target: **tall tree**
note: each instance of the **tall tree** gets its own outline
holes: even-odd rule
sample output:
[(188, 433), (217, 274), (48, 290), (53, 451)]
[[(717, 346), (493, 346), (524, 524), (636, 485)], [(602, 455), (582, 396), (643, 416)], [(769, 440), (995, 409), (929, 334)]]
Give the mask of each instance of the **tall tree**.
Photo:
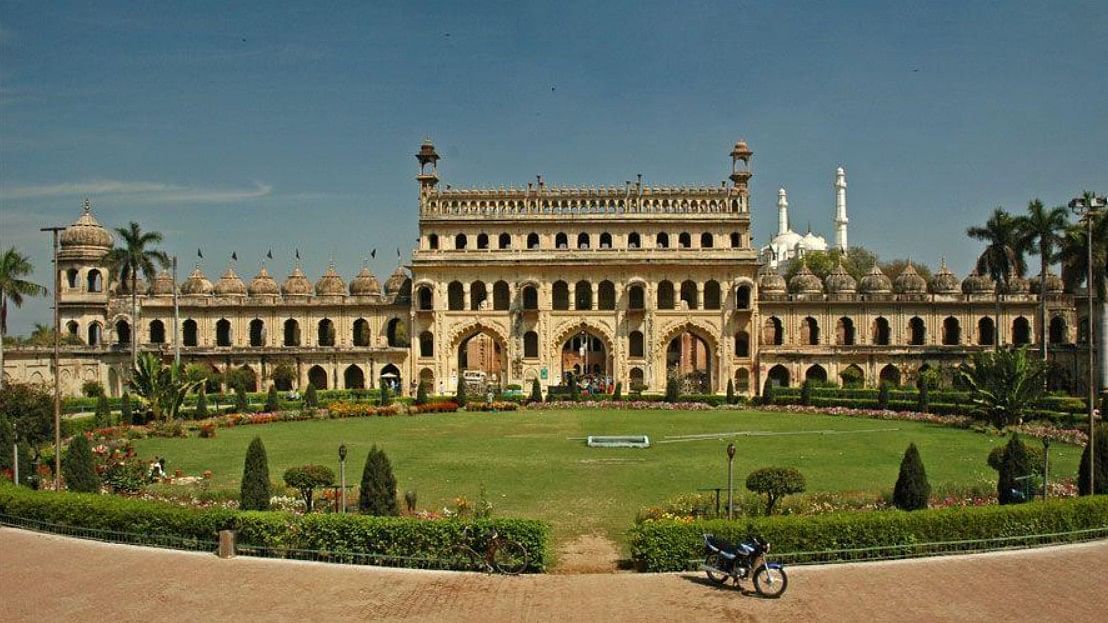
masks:
[(1024, 276), (1026, 269), (1026, 265), (1018, 220), (1002, 208), (997, 207), (983, 226), (974, 226), (967, 228), (967, 236), (985, 242), (987, 246), (977, 260), (976, 269), (981, 274), (989, 274), (996, 284), (995, 297), (995, 325), (997, 329), (994, 341), (995, 348), (999, 349), (1000, 341), (1000, 294), (1006, 290), (1009, 279), (1012, 275)]
[(1041, 355), (1043, 359), (1047, 359), (1046, 309), (1045, 286), (1049, 264), (1055, 260), (1055, 254), (1062, 242), (1062, 235), (1069, 224), (1067, 218), (1066, 209), (1062, 207), (1046, 208), (1040, 199), (1035, 199), (1028, 204), (1027, 214), (1017, 218), (1021, 245), (1027, 251), (1038, 255), (1040, 260), (1039, 333)]
[[(24, 297), (44, 295), (46, 291), (45, 287), (23, 278), (33, 273), (33, 266), (28, 258), (13, 247), (9, 247), (0, 258), (0, 371), (3, 371), (3, 338), (7, 330), (8, 303), (16, 307), (22, 307)], [(0, 388), (3, 384), (3, 375), (0, 373)]]
[(149, 282), (156, 276), (156, 264), (163, 268), (168, 268), (172, 262), (165, 252), (152, 248), (163, 241), (163, 234), (154, 231), (143, 232), (138, 223), (132, 221), (127, 228), (116, 228), (121, 244), (113, 249), (104, 257), (104, 262), (114, 274), (118, 275), (120, 282), (129, 282), (131, 298), (131, 336), (132, 368), (137, 368), (138, 364), (137, 348), (138, 338), (137, 280), (140, 271)]

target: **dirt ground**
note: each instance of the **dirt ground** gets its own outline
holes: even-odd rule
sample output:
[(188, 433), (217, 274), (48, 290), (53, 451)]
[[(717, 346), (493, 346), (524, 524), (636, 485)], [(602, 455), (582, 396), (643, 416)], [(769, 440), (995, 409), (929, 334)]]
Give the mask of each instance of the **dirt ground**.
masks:
[[(792, 620), (849, 621), (1105, 621), (1108, 609), (1108, 541), (1027, 551), (897, 562), (792, 568), (789, 591), (781, 600), (767, 600), (707, 584), (699, 574), (638, 574), (501, 576), (372, 568), (244, 558), (221, 560), (210, 554), (179, 552), (78, 540), (0, 527), (0, 612), (4, 621), (367, 621), (688, 621), (695, 620), (762, 621)], [(583, 550), (597, 545), (582, 543)]]

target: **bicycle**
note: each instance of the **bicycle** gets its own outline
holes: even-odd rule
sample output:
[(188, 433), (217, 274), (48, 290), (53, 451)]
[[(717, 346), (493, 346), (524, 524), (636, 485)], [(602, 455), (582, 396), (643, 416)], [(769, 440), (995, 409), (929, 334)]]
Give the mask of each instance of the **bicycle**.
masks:
[[(450, 569), (465, 571), (483, 571), (487, 573), (497, 572), (510, 575), (518, 575), (528, 567), (529, 557), (525, 548), (519, 542), (504, 538), (494, 528), (485, 543), (482, 553), (465, 544), (458, 544), (451, 548), (445, 561)], [(468, 537), (468, 528), (464, 531)]]

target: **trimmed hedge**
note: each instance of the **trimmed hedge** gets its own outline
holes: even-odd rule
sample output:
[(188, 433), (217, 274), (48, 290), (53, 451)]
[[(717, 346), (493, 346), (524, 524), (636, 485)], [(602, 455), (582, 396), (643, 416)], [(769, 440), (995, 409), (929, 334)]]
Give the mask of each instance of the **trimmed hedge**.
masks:
[(788, 562), (859, 560), (867, 558), (865, 552), (836, 552), (797, 557), (788, 554), (886, 546), (905, 546), (903, 553), (910, 554), (914, 544), (1056, 533), (1094, 528), (1108, 528), (1108, 496), (1094, 496), (1005, 506), (986, 506), (913, 511), (863, 511), (811, 516), (798, 515), (751, 518), (737, 521), (713, 520), (686, 523), (676, 520), (647, 521), (632, 527), (629, 540), (632, 558), (643, 571), (678, 571), (690, 568), (690, 562), (703, 557), (703, 533), (709, 533), (737, 543), (752, 534), (760, 535), (772, 544), (774, 554), (788, 558)]
[(70, 526), (139, 534), (215, 541), (219, 530), (236, 529), (239, 543), (264, 549), (266, 555), (283, 557), (288, 549), (324, 550), (331, 552), (356, 552), (380, 556), (442, 558), (459, 542), (473, 546), (476, 539), (494, 529), (502, 536), (517, 541), (525, 547), (530, 557), (529, 572), (543, 572), (550, 562), (550, 525), (537, 520), (502, 518), (469, 521), (420, 519), (408, 517), (376, 517), (354, 514), (319, 514), (297, 515), (283, 512), (241, 511), (219, 508), (199, 509), (109, 495), (39, 492), (5, 483), (0, 485), (0, 513), (21, 518)]

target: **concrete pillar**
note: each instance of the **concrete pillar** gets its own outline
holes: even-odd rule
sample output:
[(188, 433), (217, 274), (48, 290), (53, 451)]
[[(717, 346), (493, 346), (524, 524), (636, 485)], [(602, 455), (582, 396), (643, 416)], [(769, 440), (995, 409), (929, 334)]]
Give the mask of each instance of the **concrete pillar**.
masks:
[(218, 558), (227, 559), (235, 557), (236, 541), (236, 532), (232, 530), (220, 530), (219, 537)]

